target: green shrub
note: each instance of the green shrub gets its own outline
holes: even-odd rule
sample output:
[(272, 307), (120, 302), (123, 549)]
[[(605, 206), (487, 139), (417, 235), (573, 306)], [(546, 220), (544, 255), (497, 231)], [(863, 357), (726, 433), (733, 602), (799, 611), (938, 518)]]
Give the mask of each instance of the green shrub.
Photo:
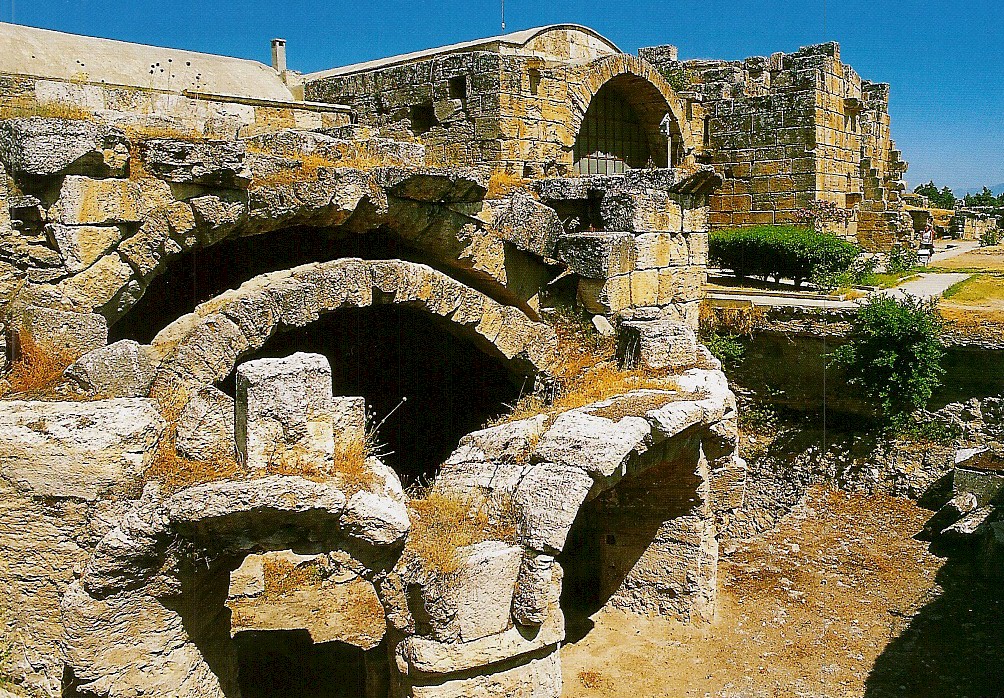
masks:
[(911, 296), (899, 299), (884, 295), (870, 297), (862, 306), (852, 323), (849, 342), (831, 354), (833, 363), (845, 369), (850, 383), (859, 386), (867, 397), (878, 402), (883, 412), (891, 418), (924, 406), (930, 398), (934, 389), (940, 385), (944, 370), (941, 365), (943, 349), (940, 339), (942, 327), (935, 300), (927, 301)]
[(797, 226), (765, 226), (725, 229), (711, 232), (709, 252), (711, 261), (720, 267), (732, 269), (740, 279), (750, 276), (792, 279), (799, 285), (809, 278), (824, 278), (847, 270), (860, 251), (857, 246), (832, 235)]
[(726, 367), (735, 366), (741, 363), (745, 357), (745, 347), (739, 339), (738, 335), (713, 332), (702, 336), (701, 341), (716, 358)]
[(908, 272), (918, 265), (918, 256), (917, 251), (908, 247), (896, 246), (890, 251), (887, 263), (887, 272), (891, 274), (898, 274)]
[(1000, 244), (1002, 238), (1002, 234), (1000, 228), (991, 228), (986, 230), (981, 234), (979, 242), (981, 247), (985, 247), (994, 246)]

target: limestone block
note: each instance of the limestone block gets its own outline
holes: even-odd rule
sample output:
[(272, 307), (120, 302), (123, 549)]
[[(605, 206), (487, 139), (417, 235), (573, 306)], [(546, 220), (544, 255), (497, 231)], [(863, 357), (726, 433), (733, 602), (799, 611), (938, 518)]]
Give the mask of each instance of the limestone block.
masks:
[[(331, 481), (317, 482), (297, 476), (269, 476), (247, 480), (225, 480), (192, 486), (175, 493), (164, 502), (164, 509), (171, 522), (179, 531), (218, 544), (223, 536), (231, 536), (238, 546), (254, 547), (254, 539), (294, 527), (302, 527), (301, 535), (320, 532), (333, 535), (339, 518), (345, 509), (346, 497)], [(249, 532), (257, 532), (256, 536), (248, 539)]]
[(590, 312), (600, 314), (612, 314), (631, 307), (632, 303), (631, 274), (623, 274), (604, 280), (597, 280), (585, 278), (579, 279), (577, 296), (580, 303)]
[(138, 482), (154, 455), (155, 448), (166, 426), (150, 400), (119, 398), (88, 402), (6, 402), (0, 412), (0, 475), (22, 491), (38, 497), (71, 497), (91, 501), (117, 486), (127, 487)]
[(560, 698), (562, 683), (559, 653), (555, 650), (542, 657), (521, 661), (514, 666), (500, 665), (472, 675), (463, 675), (444, 682), (411, 686), (409, 695), (413, 698), (469, 698), (473, 696), (480, 698)]
[(121, 240), (121, 230), (116, 226), (70, 226), (54, 223), (46, 225), (46, 232), (56, 245), (67, 269), (72, 272), (78, 272), (88, 267)]
[(365, 398), (353, 396), (347, 397), (333, 397), (331, 406), (335, 442), (350, 443), (366, 439), (366, 407)]
[(182, 245), (170, 237), (171, 231), (167, 213), (161, 209), (152, 214), (136, 233), (121, 243), (118, 248), (119, 252), (142, 279), (148, 277), (159, 269), (163, 258), (178, 254), (183, 250)]
[(710, 498), (712, 507), (716, 514), (741, 508), (744, 502), (748, 469), (746, 461), (736, 454), (732, 454), (719, 460), (710, 462)]
[(617, 233), (584, 232), (564, 235), (558, 240), (558, 257), (567, 264), (570, 270), (579, 275), (588, 279), (602, 280), (615, 275), (629, 273), (636, 268), (637, 254), (634, 242), (634, 234), (621, 232)]
[(60, 355), (63, 359), (74, 360), (93, 350), (106, 345), (109, 325), (103, 316), (91, 313), (77, 313), (33, 306), (28, 306), (24, 312), (19, 332), (22, 341), (29, 340), (44, 351), (50, 351)]
[(235, 416), (235, 439), (240, 460), (251, 472), (259, 472), (279, 464), (295, 460), (328, 469), (332, 461), (334, 449), (334, 415), (332, 410), (331, 369), (324, 355), (299, 353), (280, 359), (262, 359), (244, 363), (237, 368), (237, 392)]
[(492, 230), (503, 239), (514, 244), (517, 248), (544, 258), (553, 258), (558, 240), (563, 234), (563, 226), (556, 212), (551, 208), (535, 200), (527, 193), (518, 189), (510, 198), (508, 206), (499, 211), (492, 224)]
[(971, 511), (963, 516), (960, 520), (944, 529), (941, 533), (941, 538), (947, 541), (959, 542), (973, 539), (979, 532), (981, 528), (995, 512), (995, 507), (987, 505)]
[(649, 321), (630, 321), (621, 323), (618, 346), (618, 353), (622, 366), (634, 367), (640, 364), (653, 369), (671, 369), (676, 370), (694, 366), (697, 361), (697, 340), (694, 332), (688, 325), (670, 320), (653, 320)]
[(410, 520), (405, 502), (380, 493), (362, 490), (353, 494), (348, 498), (345, 511), (341, 520), (341, 526), (348, 535), (376, 546), (389, 546), (402, 541), (410, 529)]
[(424, 168), (419, 170), (393, 167), (381, 169), (378, 173), (378, 181), (391, 196), (417, 201), (436, 203), (459, 203), (480, 201), (484, 196), (488, 187), (488, 171), (483, 168)]
[(238, 568), (230, 573), (230, 583), (228, 595), (230, 599), (242, 597), (256, 597), (265, 591), (264, 562), (266, 555), (253, 554), (247, 556)]
[(513, 618), (516, 623), (529, 626), (540, 625), (547, 619), (555, 562), (553, 556), (542, 554), (526, 554), (523, 559), (516, 584), (513, 601)]
[(556, 644), (564, 639), (564, 617), (558, 608), (541, 628), (514, 628), (470, 642), (458, 643), (445, 643), (418, 636), (407, 637), (397, 648), (397, 653), (403, 660), (408, 674), (453, 674), (473, 670), (480, 673), (484, 668), (503, 661), (515, 659)]
[(142, 589), (127, 592), (99, 599), (89, 596), (80, 583), (76, 581), (68, 587), (61, 604), (61, 613), (65, 629), (65, 663), (72, 670), (80, 690), (113, 698), (132, 698), (143, 695), (199, 696), (203, 698), (225, 698), (219, 679), (212, 671), (199, 650), (189, 639), (182, 617)]
[(121, 223), (137, 223), (142, 221), (142, 213), (139, 189), (135, 183), (129, 180), (115, 179), (92, 179), (81, 176), (71, 175), (64, 178), (58, 200), (50, 209), (48, 214), (51, 221), (69, 225), (107, 225)]
[(973, 467), (961, 467), (957, 466), (953, 474), (953, 491), (954, 495), (970, 492), (976, 495), (979, 506), (984, 506), (994, 500), (1004, 488), (1004, 472), (993, 470), (986, 470)]
[(458, 552), (460, 563), (458, 570), (447, 578), (435, 577), (422, 587), (421, 593), (424, 610), (430, 622), (434, 640), (468, 642), (505, 631), (511, 624), (510, 618), (514, 587), (522, 559), (522, 548), (497, 541), (484, 542), (462, 548)]
[(521, 515), (521, 528), (525, 544), (534, 549), (554, 553), (560, 552), (564, 546), (568, 532), (582, 504), (593, 485), (593, 478), (579, 467), (550, 463), (537, 463), (528, 468), (520, 478), (514, 497), (514, 501)]
[(533, 453), (533, 461), (561, 464), (577, 468), (598, 478), (610, 476), (622, 471), (629, 456), (642, 453), (647, 449), (651, 428), (647, 421), (640, 417), (625, 417), (616, 422), (610, 419), (593, 415), (576, 409), (559, 415), (549, 430), (542, 436)]
[(190, 459), (200, 461), (209, 461), (220, 456), (233, 457), (236, 453), (234, 434), (234, 399), (213, 386), (205, 386), (190, 399), (181, 412), (177, 424), (176, 447), (179, 454)]
[(114, 299), (133, 277), (133, 272), (129, 265), (123, 261), (119, 255), (114, 252), (107, 254), (83, 271), (61, 283), (61, 287), (65, 296), (78, 307), (93, 310), (100, 309)]
[(140, 152), (145, 168), (157, 177), (176, 183), (192, 183), (229, 188), (242, 188), (250, 182), (250, 173), (245, 163), (245, 143), (241, 141), (211, 140), (194, 142), (171, 139), (151, 139), (140, 144)]
[(655, 269), (646, 269), (648, 270), (635, 271), (630, 274), (631, 298), (631, 305), (635, 307), (653, 306), (657, 304), (659, 300), (659, 270)]
[(154, 379), (156, 366), (142, 346), (131, 340), (122, 340), (109, 345), (100, 347), (89, 352), (81, 357), (66, 369), (65, 375), (74, 380), (85, 390), (90, 393), (107, 397), (139, 397), (147, 394)]
[(461, 438), (456, 451), (450, 457), (446, 463), (457, 463), (472, 459), (479, 460), (526, 462), (530, 454), (544, 432), (547, 419), (546, 415), (538, 415), (532, 418), (505, 423), (470, 433)]
[(244, 197), (207, 194), (207, 195), (195, 197), (189, 200), (197, 226), (203, 231), (207, 242), (214, 242), (220, 239), (230, 232), (247, 217), (248, 205)]
[(652, 269), (670, 266), (675, 256), (674, 236), (669, 233), (646, 233), (635, 236), (637, 255), (635, 268), (639, 270)]
[(963, 517), (978, 508), (978, 501), (976, 496), (968, 491), (955, 496), (937, 511), (934, 516), (925, 523), (924, 530), (929, 535), (938, 534), (949, 526), (956, 523)]
[(116, 128), (90, 120), (33, 117), (18, 119), (10, 119), (0, 122), (0, 159), (11, 173), (38, 176), (50, 176), (62, 174), (105, 176), (123, 176), (129, 156), (129, 142), (123, 133)]

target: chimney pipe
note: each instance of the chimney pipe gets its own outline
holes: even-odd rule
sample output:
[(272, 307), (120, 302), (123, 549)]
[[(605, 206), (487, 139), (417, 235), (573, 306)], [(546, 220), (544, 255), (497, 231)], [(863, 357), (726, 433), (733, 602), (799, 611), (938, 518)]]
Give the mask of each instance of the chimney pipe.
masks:
[(282, 75), (287, 71), (286, 54), (286, 39), (275, 38), (271, 40), (272, 66), (275, 71)]

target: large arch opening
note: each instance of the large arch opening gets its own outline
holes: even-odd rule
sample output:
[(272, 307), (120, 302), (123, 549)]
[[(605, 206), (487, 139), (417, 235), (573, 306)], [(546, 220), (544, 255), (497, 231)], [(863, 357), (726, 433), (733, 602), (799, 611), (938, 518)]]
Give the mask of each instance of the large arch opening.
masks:
[(131, 339), (148, 344), (163, 327), (184, 314), (192, 312), (196, 306), (261, 274), (294, 267), (307, 263), (354, 257), (373, 259), (403, 259), (424, 263), (429, 263), (420, 253), (386, 231), (375, 231), (364, 234), (352, 233), (336, 228), (295, 227), (258, 235), (231, 238), (208, 247), (195, 248), (171, 261), (161, 273), (153, 279), (138, 302), (121, 318), (110, 327), (109, 336), (112, 342), (122, 339)]
[[(663, 123), (670, 111), (667, 101), (655, 86), (643, 77), (625, 73), (608, 80), (593, 96), (583, 117), (573, 147), (573, 167), (578, 174), (620, 174), (629, 169), (671, 166), (670, 147), (671, 140), (667, 137)], [(674, 147), (680, 138), (675, 136), (672, 140)], [(670, 116), (670, 129), (676, 124)]]
[[(376, 439), (382, 444), (382, 460), (399, 474), (404, 484), (429, 481), (440, 464), (451, 454), (462, 436), (483, 426), (485, 422), (503, 413), (533, 381), (510, 372), (488, 348), (458, 335), (449, 320), (403, 305), (378, 305), (364, 308), (346, 308), (322, 316), (317, 322), (274, 334), (258, 351), (240, 360), (286, 356), (299, 350), (324, 354), (332, 366), (334, 395), (364, 396), (373, 419), (384, 420)], [(220, 384), (223, 390), (233, 395), (235, 378), (234, 371)]]

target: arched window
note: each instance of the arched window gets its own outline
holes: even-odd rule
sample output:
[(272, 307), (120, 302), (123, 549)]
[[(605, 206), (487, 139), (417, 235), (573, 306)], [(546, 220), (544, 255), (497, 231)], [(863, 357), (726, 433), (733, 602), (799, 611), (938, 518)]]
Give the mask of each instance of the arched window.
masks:
[(646, 167), (652, 158), (647, 136), (635, 110), (618, 92), (612, 85), (606, 85), (598, 91), (592, 100), (584, 117), (576, 140), (573, 147), (574, 168), (580, 174), (613, 174), (622, 173), (629, 169)]

